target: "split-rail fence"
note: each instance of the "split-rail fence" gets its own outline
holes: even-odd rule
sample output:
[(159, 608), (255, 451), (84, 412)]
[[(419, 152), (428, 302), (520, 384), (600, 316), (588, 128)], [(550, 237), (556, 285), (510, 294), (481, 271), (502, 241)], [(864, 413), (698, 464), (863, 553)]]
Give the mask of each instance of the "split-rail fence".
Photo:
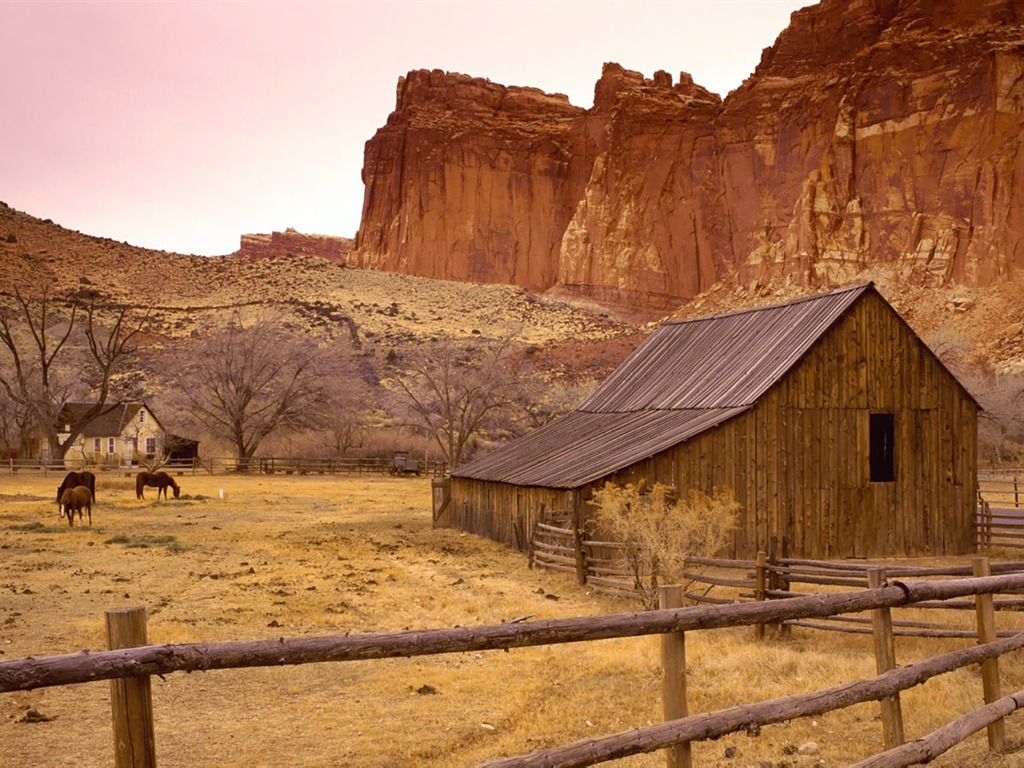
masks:
[[(296, 457), (255, 457), (245, 460), (232, 457), (213, 457), (201, 459), (173, 460), (160, 464), (160, 470), (192, 475), (207, 474), (211, 475), (233, 473), (305, 475), (314, 474), (394, 474), (394, 458), (374, 457), (306, 458)], [(85, 469), (114, 472), (136, 472), (147, 467), (136, 464), (106, 464), (74, 460), (62, 461), (46, 461), (35, 459), (8, 459), (3, 461), (1, 472), (13, 475), (20, 473), (33, 473), (62, 475), (68, 471)], [(435, 475), (443, 473), (447, 467), (444, 461), (430, 461), (423, 464), (419, 472), (425, 475)]]
[[(1024, 690), (1005, 696), (1000, 692), (999, 657), (1024, 648), (1024, 631), (999, 639), (995, 626), (994, 595), (1024, 590), (1024, 573), (991, 575), (987, 559), (977, 558), (973, 564), (975, 577), (942, 581), (888, 582), (883, 568), (869, 570), (870, 588), (849, 592), (816, 594), (775, 601), (681, 607), (681, 587), (661, 587), (659, 610), (620, 614), (443, 629), (199, 644), (145, 645), (145, 608), (113, 610), (106, 614), (108, 645), (112, 650), (0, 662), (0, 693), (109, 680), (114, 731), (114, 763), (116, 767), (149, 768), (157, 760), (149, 676), (219, 669), (375, 659), (503, 649), (661, 634), (665, 722), (485, 763), (489, 766), (584, 766), (664, 748), (672, 766), (690, 766), (690, 743), (760, 726), (815, 715), (872, 700), (880, 703), (885, 751), (857, 763), (858, 768), (911, 765), (929, 761), (979, 730), (987, 728), (990, 751), (1002, 751), (1006, 742), (1004, 717), (1024, 705)], [(685, 633), (726, 627), (759, 626), (869, 611), (878, 676), (817, 691), (688, 716), (686, 702)], [(977, 610), (976, 645), (901, 666), (896, 664), (891, 615), (892, 608), (973, 597)], [(985, 705), (933, 732), (908, 742), (904, 736), (900, 692), (945, 672), (980, 663)]]

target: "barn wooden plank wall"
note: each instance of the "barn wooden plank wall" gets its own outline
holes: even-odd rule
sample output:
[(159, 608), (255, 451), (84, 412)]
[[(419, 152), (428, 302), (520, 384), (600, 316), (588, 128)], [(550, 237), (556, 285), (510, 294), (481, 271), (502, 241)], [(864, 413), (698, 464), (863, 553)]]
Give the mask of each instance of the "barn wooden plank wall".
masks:
[(528, 551), (534, 528), (548, 510), (574, 509), (580, 511), (576, 502), (577, 494), (570, 490), (530, 487), (522, 487), (453, 477), (451, 483), (458, 486), (457, 494), (453, 489), (452, 498), (458, 500), (450, 506), (450, 527), (471, 532), (510, 545), (524, 552)]
[[(674, 485), (684, 497), (688, 489), (732, 489), (743, 510), (727, 557), (750, 557), (779, 541), (793, 557), (833, 558), (966, 553), (974, 549), (973, 523), (977, 482), (976, 403), (904, 322), (878, 295), (870, 292), (852, 306), (791, 371), (746, 412), (694, 438), (595, 483), (649, 481)], [(458, 489), (459, 509), (453, 510), (453, 525), (527, 550), (529, 533), (543, 510), (569, 505), (565, 490), (522, 487), (452, 478)], [(894, 414), (895, 482), (872, 482), (870, 478), (870, 414)], [(584, 486), (573, 503), (585, 514), (592, 487)]]

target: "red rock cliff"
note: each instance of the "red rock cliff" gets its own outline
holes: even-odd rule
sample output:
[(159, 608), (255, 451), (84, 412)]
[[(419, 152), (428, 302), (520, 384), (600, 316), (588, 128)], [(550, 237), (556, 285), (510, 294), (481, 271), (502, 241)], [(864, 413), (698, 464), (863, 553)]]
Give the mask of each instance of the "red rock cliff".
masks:
[(605, 65), (591, 110), (576, 109), (564, 97), (441, 72), (413, 72), (399, 82), (396, 111), (365, 147), (365, 197), (355, 263), (437, 278), (518, 284), (537, 290), (555, 286), (609, 300), (671, 303), (694, 295), (724, 277), (750, 284), (780, 278), (816, 285), (847, 279), (876, 262), (895, 262), (918, 282), (984, 284), (1024, 272), (1024, 25), (1018, 3), (1010, 0), (828, 0), (797, 12), (752, 76), (723, 102), (681, 74), (677, 84), (663, 71), (649, 79), (613, 64)]

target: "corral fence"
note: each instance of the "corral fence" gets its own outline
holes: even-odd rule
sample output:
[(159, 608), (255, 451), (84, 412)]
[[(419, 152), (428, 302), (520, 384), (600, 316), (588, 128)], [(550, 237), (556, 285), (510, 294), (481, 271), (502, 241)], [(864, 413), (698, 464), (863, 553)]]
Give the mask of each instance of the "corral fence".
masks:
[[(689, 557), (686, 571), (678, 575), (684, 584), (684, 598), (695, 604), (720, 605), (790, 599), (838, 589), (859, 590), (869, 588), (869, 574), (874, 568), (884, 567), (887, 574), (894, 578), (955, 579), (973, 575), (968, 565), (925, 566), (800, 559), (776, 556), (774, 546), (770, 553), (759, 553), (755, 560)], [(575, 574), (578, 582), (604, 594), (633, 598), (640, 594), (637, 580), (650, 581), (650, 574), (641, 567), (638, 572), (624, 554), (627, 544), (591, 540), (573, 529), (569, 513), (554, 512), (536, 525), (529, 553), (530, 565)], [(973, 637), (973, 630), (963, 628), (970, 618), (956, 612), (975, 610), (974, 602), (965, 600), (915, 604), (912, 617), (893, 620), (895, 635), (934, 638)], [(778, 625), (785, 634), (793, 625), (818, 630), (866, 634), (871, 632), (870, 620), (862, 616), (833, 615), (812, 620), (790, 619)], [(995, 610), (1024, 611), (1024, 594), (1008, 593), (994, 601)], [(992, 571), (998, 574), (1024, 573), (1024, 560), (992, 563)]]
[[(325, 459), (284, 457), (254, 457), (245, 461), (234, 457), (212, 457), (169, 461), (160, 465), (160, 470), (182, 474), (219, 474), (240, 473), (302, 475), (367, 474), (394, 474), (394, 458), (372, 457), (347, 457)], [(36, 459), (7, 459), (5, 468), (9, 474), (33, 473), (62, 475), (71, 470), (85, 470), (133, 473), (146, 468), (140, 464), (100, 464), (78, 459), (69, 459), (65, 461), (47, 461)], [(445, 472), (447, 464), (441, 460), (422, 463), (420, 473), (436, 476)]]
[[(913, 765), (931, 760), (977, 731), (987, 728), (989, 749), (997, 753), (1006, 747), (1005, 716), (1024, 705), (1024, 690), (1003, 697), (1000, 690), (999, 657), (1024, 648), (1024, 631), (1000, 640), (995, 629), (993, 595), (1024, 590), (1024, 574), (987, 575), (946, 581), (888, 582), (883, 568), (868, 571), (871, 588), (850, 592), (811, 595), (770, 602), (680, 607), (683, 589), (677, 586), (661, 587), (659, 610), (601, 616), (517, 622), (448, 629), (196, 644), (145, 645), (145, 608), (116, 609), (105, 614), (109, 650), (0, 662), (0, 693), (110, 680), (115, 767), (150, 768), (156, 759), (150, 676), (218, 669), (350, 661), (493, 650), (661, 634), (664, 722), (484, 763), (488, 766), (583, 766), (665, 749), (671, 766), (691, 766), (690, 743), (798, 718), (813, 716), (865, 702), (880, 702), (884, 751), (856, 764), (858, 768)], [(687, 716), (685, 632), (813, 619), (869, 611), (877, 675), (821, 690)], [(972, 597), (976, 606), (975, 645), (897, 667), (891, 608)], [(984, 705), (927, 735), (906, 742), (899, 693), (938, 675), (980, 663)], [(973, 564), (975, 572), (988, 573), (988, 561), (978, 557)]]
[(996, 546), (1008, 548), (1024, 548), (1024, 470), (1008, 470), (987, 472), (979, 475), (978, 482), (978, 508), (976, 532), (976, 539), (979, 549)]
[[(773, 541), (770, 552), (754, 560), (711, 558), (689, 558), (687, 571), (680, 575), (686, 585), (686, 598), (696, 603), (719, 604), (747, 601), (762, 601), (797, 597), (822, 588), (864, 589), (867, 585), (867, 570), (882, 564), (798, 559), (776, 554), (787, 550), (784, 542)], [(530, 565), (575, 574), (578, 583), (610, 595), (633, 597), (640, 595), (640, 583), (649, 584), (651, 574), (627, 556), (628, 544), (595, 540), (576, 528), (571, 510), (548, 510), (534, 528), (528, 550)], [(1004, 475), (979, 477), (979, 501), (975, 523), (978, 553), (994, 548), (1024, 548), (1024, 472), (1009, 472)], [(965, 630), (950, 626), (950, 621), (898, 620), (897, 634), (924, 637), (963, 637)], [(966, 566), (931, 567), (887, 565), (889, 574), (903, 578), (959, 578), (971, 573)], [(845, 632), (870, 632), (865, 618), (836, 616), (816, 623), (786, 622), (790, 625)], [(947, 613), (954, 609), (973, 610), (972, 603), (962, 601), (936, 605), (915, 606), (916, 612), (935, 608)], [(1024, 599), (1014, 597), (997, 600), (996, 610), (1024, 610)], [(1024, 561), (998, 563), (994, 567), (1000, 573), (1024, 571)]]

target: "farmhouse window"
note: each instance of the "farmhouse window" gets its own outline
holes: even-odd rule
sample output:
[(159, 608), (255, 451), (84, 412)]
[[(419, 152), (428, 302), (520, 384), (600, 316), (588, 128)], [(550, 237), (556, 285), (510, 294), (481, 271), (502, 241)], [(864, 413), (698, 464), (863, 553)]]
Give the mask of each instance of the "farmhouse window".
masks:
[(156, 450), (156, 441), (155, 437), (147, 437), (145, 440), (145, 450), (147, 457), (151, 458), (155, 456)]
[(101, 451), (101, 438), (94, 438), (94, 453), (99, 454)]
[(893, 482), (895, 478), (895, 459), (894, 454), (895, 424), (894, 414), (889, 413), (871, 413), (869, 423), (870, 443), (869, 448), (870, 478), (871, 482)]
[(139, 415), (139, 422), (141, 423), (145, 423), (146, 419), (146, 413), (144, 410), (140, 410)]
[(109, 436), (107, 446), (107, 454), (111, 455), (115, 454), (116, 450), (115, 438)]

